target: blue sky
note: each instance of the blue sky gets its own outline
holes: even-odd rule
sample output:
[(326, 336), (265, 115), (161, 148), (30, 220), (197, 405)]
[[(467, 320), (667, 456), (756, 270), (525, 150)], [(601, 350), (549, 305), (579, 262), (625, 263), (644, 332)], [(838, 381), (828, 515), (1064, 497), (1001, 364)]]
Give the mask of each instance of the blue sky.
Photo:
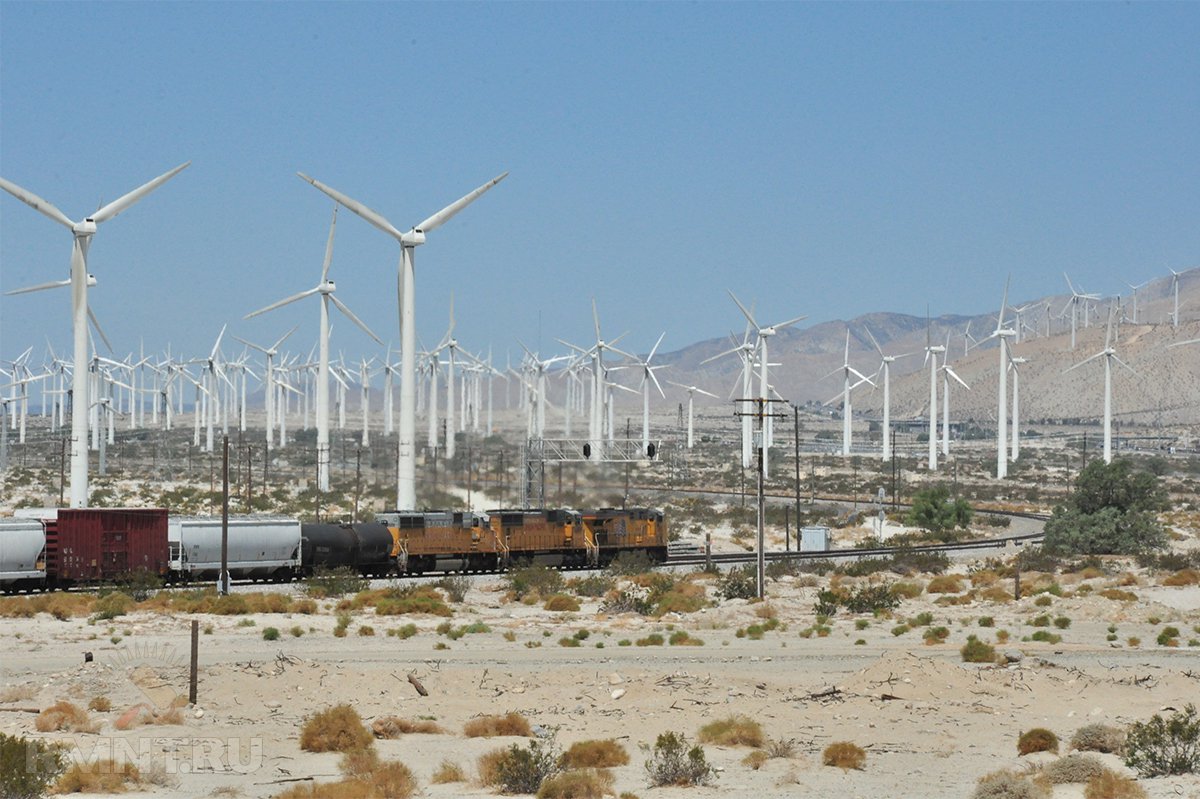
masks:
[[(645, 352), (664, 329), (666, 351), (740, 327), (726, 287), (756, 305), (762, 322), (808, 313), (811, 323), (873, 311), (975, 313), (994, 309), (1009, 271), (1014, 300), (1064, 291), (1063, 269), (1088, 290), (1109, 293), (1200, 261), (1200, 4), (405, 3), (0, 3), (0, 175), (46, 198), (75, 219), (187, 159), (191, 168), (102, 228), (91, 249), (92, 304), (120, 355), (139, 346), (202, 354), (222, 327), (262, 342), (301, 322), (295, 346), (307, 350), (316, 335), (315, 299), (244, 323), (243, 314), (317, 283), (332, 203), (294, 175), (300, 170), (368, 204), (404, 230), (503, 170), (512, 174), (417, 250), (417, 330), (426, 345), (440, 338), (453, 290), (461, 343), (518, 354), (517, 338), (554, 355), (556, 336), (582, 342), (591, 336), (590, 297), (597, 297), (607, 337), (629, 330), (623, 345)], [(396, 346), (395, 243), (355, 216), (341, 214), (332, 270), (340, 298)], [(6, 194), (0, 197), (0, 286), (5, 290), (68, 276), (70, 234)], [(0, 299), (0, 359), (50, 337), (58, 348), (69, 343), (69, 295), (59, 291)], [(380, 350), (348, 322), (335, 321), (333, 348), (353, 355)]]

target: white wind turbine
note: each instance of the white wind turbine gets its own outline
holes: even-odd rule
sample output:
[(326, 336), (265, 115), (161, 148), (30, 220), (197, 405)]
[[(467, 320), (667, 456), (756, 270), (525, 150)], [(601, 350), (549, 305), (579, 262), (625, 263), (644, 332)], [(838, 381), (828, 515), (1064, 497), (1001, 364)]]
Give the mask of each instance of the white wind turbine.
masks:
[(965, 389), (970, 390), (970, 388), (954, 370), (948, 365), (948, 356), (949, 334), (947, 334), (947, 352), (943, 359), (941, 370), (943, 374), (943, 403), (942, 426), (942, 455), (949, 457), (950, 439), (950, 380), (952, 379), (962, 385)]
[(266, 367), (264, 387), (264, 401), (266, 417), (266, 444), (268, 451), (274, 448), (274, 424), (275, 418), (274, 411), (275, 407), (274, 388), (274, 359), (278, 354), (279, 348), (287, 338), (291, 336), (300, 325), (296, 325), (269, 347), (264, 347), (244, 339), (234, 336), (235, 340), (261, 352), (266, 356)]
[(641, 382), (640, 386), (643, 409), (642, 442), (641, 452), (644, 456), (652, 457), (650, 450), (649, 416), (650, 382), (652, 381), (662, 397), (666, 398), (661, 386), (654, 373), (655, 369), (667, 368), (663, 366), (651, 367), (650, 363), (654, 356), (665, 335), (665, 330), (659, 338), (644, 362), (639, 360), (638, 364), (641, 370)]
[(1133, 305), (1132, 320), (1131, 320), (1134, 325), (1138, 324), (1138, 291), (1147, 285), (1152, 281), (1147, 281), (1137, 285), (1126, 282), (1126, 285), (1129, 286), (1132, 291), (1132, 301)]
[(609, 441), (613, 437), (612, 422), (611, 392), (607, 387), (607, 372), (604, 363), (604, 352), (612, 352), (634, 361), (637, 357), (615, 347), (615, 343), (625, 336), (624, 332), (611, 341), (606, 341), (602, 336), (596, 301), (593, 296), (592, 301), (594, 328), (596, 340), (594, 346), (586, 350), (559, 338), (558, 342), (580, 353), (582, 358), (592, 357), (592, 385), (589, 421), (589, 432), (590, 460), (603, 460), (603, 445), (606, 427)]
[(1136, 372), (1118, 357), (1114, 346), (1113, 323), (1116, 309), (1110, 309), (1105, 346), (1103, 350), (1064, 371), (1064, 374), (1098, 358), (1104, 357), (1105, 376), (1104, 391), (1104, 410), (1103, 423), (1104, 439), (1103, 450), (1105, 463), (1110, 463), (1112, 458), (1111, 430), (1112, 412), (1111, 396), (1112, 392), (1112, 362), (1115, 361), (1136, 376)]
[(398, 438), (397, 509), (416, 509), (415, 445), (416, 411), (416, 363), (414, 249), (425, 243), (426, 234), (439, 227), (507, 176), (505, 172), (419, 223), (407, 232), (402, 232), (373, 210), (343, 194), (301, 173), (300, 177), (345, 206), (374, 226), (397, 240), (401, 246), (401, 256), (398, 266), (398, 294), (401, 355), (400, 406)]
[(1174, 270), (1170, 269), (1172, 276), (1172, 289), (1174, 298), (1174, 302), (1172, 316), (1172, 324), (1173, 328), (1178, 328), (1179, 322), (1179, 282), (1180, 274)]
[(932, 344), (930, 322), (927, 315), (927, 341), (925, 349), (925, 364), (930, 365), (930, 390), (929, 413), (928, 450), (928, 467), (930, 471), (936, 471), (938, 464), (937, 431), (937, 388), (938, 354), (945, 354), (945, 346)]
[[(759, 399), (764, 401), (764, 414), (767, 410), (766, 400), (770, 399), (768, 371), (769, 362), (768, 355), (768, 339), (782, 329), (804, 320), (808, 316), (802, 315), (770, 326), (760, 326), (753, 316), (731, 291), (727, 290), (730, 296), (748, 321), (757, 331), (758, 338), (757, 345), (760, 370)], [(767, 455), (768, 448), (773, 442), (773, 431), (772, 418), (766, 415), (763, 421), (763, 475), (769, 475)]]
[(1080, 293), (1074, 286), (1064, 271), (1063, 275), (1070, 289), (1072, 295), (1060, 314), (1064, 315), (1069, 307), (1071, 314), (1071, 350), (1073, 351), (1076, 347), (1077, 312), (1080, 301), (1084, 301), (1084, 316), (1085, 328), (1088, 323), (1088, 310), (1087, 301), (1092, 300), (1099, 300), (1100, 296), (1096, 294)]
[(1011, 460), (1015, 462), (1019, 457), (1019, 382), (1020, 366), (1026, 363), (1028, 359), (1018, 356), (1014, 356), (1009, 358), (1009, 365), (1012, 371), (1012, 424), (1011, 447)]
[(73, 410), (72, 415), (70, 498), (71, 507), (86, 507), (88, 500), (88, 456), (87, 445), (89, 408), (87, 323), (88, 315), (87, 290), (87, 254), (98, 225), (116, 216), (188, 166), (188, 161), (104, 206), (80, 222), (74, 222), (53, 204), (1, 177), (0, 187), (46, 216), (71, 230), (73, 237), (71, 263), (72, 311), (74, 350), (74, 367), (72, 375)]
[(345, 304), (334, 295), (336, 284), (328, 278), (331, 263), (337, 212), (335, 203), (320, 281), (314, 288), (296, 294), (248, 314), (244, 318), (248, 319), (315, 294), (320, 295), (320, 321), (319, 354), (316, 403), (317, 430), (318, 491), (329, 491), (330, 469), (329, 432), (329, 302), (333, 303), (343, 314), (378, 343), (384, 343)]
[[(1007, 394), (1006, 377), (1009, 364), (1009, 357), (1007, 339), (1015, 336), (1015, 331), (1004, 326), (1004, 321), (1010, 277), (1006, 282), (1003, 296), (997, 319), (997, 327), (989, 338), (998, 338), (1000, 347), (997, 423), (998, 423), (997, 442), (997, 479), (1007, 478), (1007, 436), (1006, 432), (1007, 414)], [(1073, 296), (1088, 296), (1074, 294)]]
[[(852, 394), (853, 389), (865, 382), (873, 386), (875, 385), (870, 379), (859, 372), (849, 364), (849, 347), (850, 331), (847, 326), (843, 365), (826, 375), (822, 379), (828, 378), (840, 372), (843, 374), (843, 390), (841, 395), (843, 407), (843, 424), (842, 457), (850, 457), (852, 444)], [(824, 404), (830, 405), (838, 398), (834, 397)], [(851, 375), (859, 379), (851, 385)]]
[(717, 395), (693, 385), (686, 385), (670, 381), (666, 381), (672, 385), (684, 389), (688, 392), (687, 421), (687, 448), (692, 449), (694, 444), (693, 427), (693, 416), (694, 394), (698, 393), (716, 399), (720, 399)]
[[(702, 361), (701, 366), (727, 355), (737, 353), (742, 362), (742, 397), (748, 397), (752, 391), (752, 377), (754, 361), (755, 344), (751, 343), (749, 339), (751, 325), (748, 321), (743, 337), (742, 343)], [(742, 468), (750, 468), (752, 455), (752, 418), (748, 415), (742, 415)], [(731, 340), (736, 341), (731, 333)]]
[[(891, 442), (890, 405), (890, 366), (899, 358), (908, 357), (911, 353), (892, 356), (886, 355), (869, 329), (864, 325), (865, 331), (882, 358), (877, 373), (882, 372), (883, 395), (882, 460), (887, 461), (892, 459)], [(969, 322), (967, 329), (969, 336)]]

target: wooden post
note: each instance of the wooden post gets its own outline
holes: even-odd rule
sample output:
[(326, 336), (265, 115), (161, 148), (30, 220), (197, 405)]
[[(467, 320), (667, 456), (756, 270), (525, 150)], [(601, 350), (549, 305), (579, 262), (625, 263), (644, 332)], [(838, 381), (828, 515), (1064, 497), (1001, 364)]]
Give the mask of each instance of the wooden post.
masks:
[(221, 568), (218, 580), (218, 594), (227, 595), (230, 590), (230, 579), (228, 569), (228, 526), (229, 504), (229, 436), (223, 436), (223, 456), (222, 479), (223, 486), (222, 503), (221, 548)]
[(189, 704), (195, 705), (197, 700), (198, 658), (199, 626), (199, 620), (192, 620), (191, 625), (191, 639), (190, 662), (189, 687)]

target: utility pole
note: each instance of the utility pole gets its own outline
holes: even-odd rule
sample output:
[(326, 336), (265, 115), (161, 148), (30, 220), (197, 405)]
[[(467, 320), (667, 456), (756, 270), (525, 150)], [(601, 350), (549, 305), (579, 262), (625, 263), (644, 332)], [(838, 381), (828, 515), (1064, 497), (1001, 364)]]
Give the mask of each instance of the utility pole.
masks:
[(800, 490), (800, 459), (799, 436), (800, 431), (798, 413), (798, 407), (793, 406), (794, 422), (795, 476), (795, 505), (797, 529), (798, 533), (797, 538), (797, 550), (799, 550), (800, 508), (801, 499)]
[(353, 515), (353, 521), (357, 522), (359, 518), (359, 509), (361, 485), (361, 459), (362, 449), (360, 447), (356, 449), (356, 465), (355, 488), (354, 506)]
[(59, 506), (61, 507), (64, 502), (66, 463), (67, 438), (63, 437), (61, 441), (60, 468), (60, 483)]
[(751, 404), (754, 410), (749, 412), (735, 411), (735, 416), (752, 416), (755, 420), (754, 439), (756, 446), (757, 498), (757, 598), (762, 599), (765, 595), (765, 448), (765, 430), (767, 418), (783, 418), (785, 414), (768, 412), (773, 402), (785, 401), (768, 398), (739, 399), (735, 402)]

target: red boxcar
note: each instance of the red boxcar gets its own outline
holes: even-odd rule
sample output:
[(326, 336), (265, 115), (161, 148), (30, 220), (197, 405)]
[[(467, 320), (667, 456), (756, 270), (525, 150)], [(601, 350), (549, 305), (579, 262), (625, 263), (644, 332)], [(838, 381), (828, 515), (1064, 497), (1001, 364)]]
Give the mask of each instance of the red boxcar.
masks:
[(167, 539), (168, 511), (164, 509), (91, 509), (60, 509), (56, 520), (47, 520), (47, 577), (49, 581), (64, 584), (109, 581), (134, 572), (144, 571), (161, 576), (167, 574), (169, 557)]

